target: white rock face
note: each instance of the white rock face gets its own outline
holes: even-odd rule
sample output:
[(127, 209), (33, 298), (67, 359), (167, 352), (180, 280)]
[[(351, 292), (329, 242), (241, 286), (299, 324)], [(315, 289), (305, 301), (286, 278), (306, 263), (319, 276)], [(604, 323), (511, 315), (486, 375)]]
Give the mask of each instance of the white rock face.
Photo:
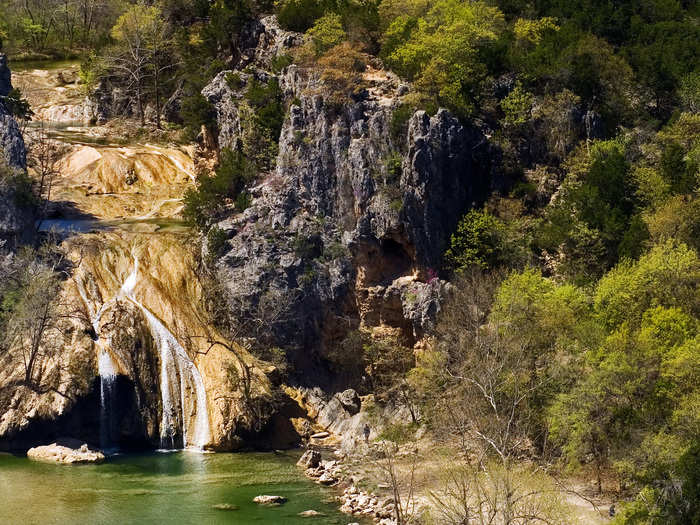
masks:
[(90, 449), (87, 444), (81, 444), (76, 440), (66, 440), (59, 443), (53, 443), (49, 445), (31, 448), (27, 453), (28, 458), (33, 460), (65, 464), (98, 463), (104, 461), (105, 457), (101, 451)]

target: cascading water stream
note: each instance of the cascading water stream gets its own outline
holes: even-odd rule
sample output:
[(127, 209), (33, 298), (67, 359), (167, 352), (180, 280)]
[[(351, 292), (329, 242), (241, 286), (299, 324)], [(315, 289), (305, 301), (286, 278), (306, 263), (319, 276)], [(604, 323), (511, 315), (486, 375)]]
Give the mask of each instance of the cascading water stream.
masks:
[[(133, 269), (124, 282), (116, 296), (103, 304), (94, 314), (82, 282), (76, 281), (78, 290), (90, 313), (97, 344), (100, 349), (98, 360), (98, 369), (101, 381), (100, 399), (101, 403), (101, 446), (109, 449), (115, 429), (112, 417), (114, 409), (117, 368), (109, 352), (101, 343), (99, 333), (99, 323), (102, 315), (110, 305), (119, 299), (126, 299), (139, 308), (146, 318), (160, 356), (160, 386), (162, 406), (162, 414), (160, 428), (161, 448), (177, 449), (176, 437), (181, 434), (184, 449), (190, 446), (202, 449), (210, 440), (210, 428), (208, 416), (206, 392), (200, 372), (171, 332), (163, 325), (161, 321), (136, 299), (135, 293), (138, 277), (139, 259), (135, 257)], [(187, 391), (194, 391), (195, 404), (189, 402), (191, 396), (187, 396)], [(192, 430), (188, 428), (192, 412), (194, 416), (194, 426)]]
[(102, 348), (98, 359), (98, 369), (100, 377), (100, 445), (103, 451), (113, 450), (113, 439), (116, 429), (114, 423), (113, 416), (115, 411), (116, 393), (116, 383), (117, 371), (114, 363), (108, 351)]
[[(207, 408), (207, 398), (201, 374), (184, 349), (156, 316), (136, 300), (134, 293), (137, 284), (138, 268), (138, 258), (135, 257), (133, 270), (121, 287), (118, 297), (127, 298), (142, 311), (148, 321), (150, 329), (160, 355), (161, 366), (160, 375), (160, 385), (162, 404), (162, 413), (160, 429), (161, 448), (176, 448), (175, 438), (180, 430), (182, 436), (183, 447), (193, 446), (201, 449), (210, 441), (210, 429)], [(189, 390), (195, 390), (195, 404), (190, 408), (194, 411), (195, 423), (191, 433), (188, 428), (190, 417), (188, 413), (188, 398), (185, 393)]]

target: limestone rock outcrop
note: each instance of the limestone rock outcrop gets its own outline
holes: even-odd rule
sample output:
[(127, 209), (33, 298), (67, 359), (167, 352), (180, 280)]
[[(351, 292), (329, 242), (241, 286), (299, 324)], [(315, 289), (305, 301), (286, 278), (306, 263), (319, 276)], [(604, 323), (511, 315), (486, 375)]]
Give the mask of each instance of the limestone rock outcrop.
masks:
[(350, 329), (388, 327), (413, 343), (430, 330), (446, 285), (438, 278), (441, 256), (459, 219), (468, 208), (483, 199), (490, 184), (492, 151), (479, 128), (464, 124), (444, 109), (432, 117), (421, 111), (412, 116), (403, 132), (396, 133), (391, 120), (407, 89), (393, 74), (369, 66), (364, 76), (369, 88), (340, 106), (331, 102), (319, 72), (290, 65), (276, 75), (269, 69), (269, 56), (287, 53), (299, 40), (279, 29), (273, 18), (263, 19), (255, 29), (255, 47), (243, 51), (241, 62), (234, 71), (241, 88), (233, 90), (226, 80), (230, 72), (222, 72), (202, 91), (218, 111), (219, 147), (238, 147), (244, 133), (239, 113), (240, 96), (252, 75), (261, 83), (276, 77), (288, 108), (281, 134), (275, 166), (251, 191), (253, 204), (241, 214), (232, 214), (217, 224), (227, 236), (225, 253), (215, 265), (220, 279), (227, 287), (232, 309), (248, 313), (269, 301), (288, 304), (288, 313), (269, 326), (273, 343), (285, 349), (298, 368), (303, 369), (338, 347)]
[[(0, 241), (8, 243), (12, 246), (20, 239), (29, 237), (34, 218), (33, 206), (23, 202), (22, 188), (18, 187), (15, 177), (6, 174), (0, 177)], [(4, 164), (11, 170), (26, 170), (26, 150), (24, 141), (17, 123), (3, 102), (3, 98), (12, 90), (11, 75), (6, 55), (0, 54), (0, 164)]]
[(26, 151), (24, 141), (18, 126), (16, 122), (5, 105), (2, 101), (2, 97), (6, 97), (12, 89), (11, 72), (8, 66), (7, 57), (0, 53), (0, 151), (3, 153), (5, 162), (11, 167), (23, 170), (26, 166)]
[(69, 439), (65, 439), (49, 445), (35, 447), (28, 450), (27, 457), (32, 460), (62, 464), (68, 465), (72, 464), (93, 463), (99, 463), (105, 461), (105, 456), (101, 451), (89, 449), (88, 445), (77, 440)]

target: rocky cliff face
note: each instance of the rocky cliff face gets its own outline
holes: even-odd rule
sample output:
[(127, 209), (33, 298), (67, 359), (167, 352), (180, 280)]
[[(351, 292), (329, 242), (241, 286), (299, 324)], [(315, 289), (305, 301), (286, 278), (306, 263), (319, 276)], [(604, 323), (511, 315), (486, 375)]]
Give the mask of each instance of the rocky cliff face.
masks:
[[(299, 364), (308, 364), (338, 348), (348, 331), (359, 327), (392, 331), (413, 343), (429, 329), (439, 306), (444, 285), (437, 276), (443, 251), (461, 215), (483, 196), (490, 183), (490, 152), (479, 129), (463, 125), (445, 109), (431, 117), (421, 110), (410, 118), (406, 132), (392, 138), (391, 129), (392, 115), (408, 88), (390, 73), (369, 68), (364, 77), (370, 86), (364, 95), (341, 106), (330, 103), (319, 73), (290, 65), (277, 76), (289, 110), (281, 133), (275, 168), (252, 190), (254, 200), (251, 208), (218, 223), (228, 236), (226, 253), (216, 264), (216, 270), (228, 289), (232, 309), (251, 311), (268, 301), (288, 303), (287, 316), (271, 324), (275, 340)], [(255, 47), (243, 52), (240, 90), (233, 90), (226, 81), (227, 72), (220, 73), (202, 93), (217, 107), (220, 147), (237, 147), (244, 132), (239, 115), (240, 94), (253, 74), (263, 81), (270, 79), (269, 57), (286, 52), (299, 38), (278, 29), (273, 18), (266, 18), (256, 28)]]
[(24, 142), (18, 127), (8, 110), (2, 102), (2, 97), (6, 97), (12, 89), (11, 77), (11, 73), (7, 63), (7, 57), (0, 53), (0, 146), (4, 154), (5, 160), (8, 165), (15, 168), (24, 169), (26, 166), (26, 152)]
[[(6, 55), (0, 54), (0, 164), (4, 164), (12, 170), (26, 170), (26, 150), (22, 135), (16, 122), (3, 102), (3, 98), (12, 90), (11, 75)], [(22, 198), (9, 172), (0, 177), (0, 240), (13, 244), (17, 239), (25, 236), (27, 230), (34, 220), (33, 210), (22, 204)]]

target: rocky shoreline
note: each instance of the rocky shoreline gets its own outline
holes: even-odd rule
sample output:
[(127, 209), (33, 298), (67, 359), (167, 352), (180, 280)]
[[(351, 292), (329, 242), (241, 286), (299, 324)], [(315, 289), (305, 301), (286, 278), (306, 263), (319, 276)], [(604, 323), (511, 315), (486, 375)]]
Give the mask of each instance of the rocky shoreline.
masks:
[[(369, 518), (381, 525), (396, 525), (395, 512), (396, 504), (392, 496), (379, 494), (369, 491), (360, 489), (356, 483), (362, 479), (357, 475), (348, 472), (344, 454), (338, 450), (330, 451), (337, 459), (324, 460), (321, 450), (309, 448), (302, 456), (298, 462), (298, 466), (305, 469), (305, 475), (319, 484), (327, 486), (337, 487), (341, 492), (338, 497), (341, 512), (355, 516)], [(379, 488), (388, 488), (388, 486), (379, 485)]]

